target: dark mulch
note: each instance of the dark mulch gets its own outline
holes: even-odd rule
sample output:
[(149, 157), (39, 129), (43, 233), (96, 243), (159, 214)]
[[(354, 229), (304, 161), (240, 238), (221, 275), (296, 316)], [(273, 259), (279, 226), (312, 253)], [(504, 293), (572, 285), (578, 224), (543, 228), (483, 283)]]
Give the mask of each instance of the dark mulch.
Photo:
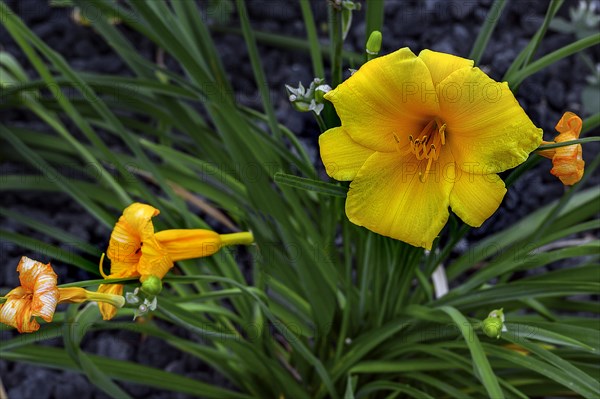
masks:
[[(383, 49), (384, 54), (408, 45), (415, 53), (425, 48), (467, 56), (491, 5), (491, 0), (463, 1), (427, 0), (419, 1), (387, 0)], [(49, 9), (47, 0), (7, 0), (8, 4), (36, 34), (57, 51), (77, 70), (113, 74), (129, 74), (124, 64), (91, 29), (73, 24), (67, 9)], [(589, 71), (579, 57), (569, 57), (525, 81), (518, 94), (519, 101), (537, 125), (544, 128), (546, 140), (554, 138), (554, 126), (565, 110), (581, 113), (581, 93)], [(159, 340), (124, 331), (91, 333), (83, 342), (86, 351), (118, 359), (127, 360), (224, 386), (228, 383), (197, 359), (176, 350)], [(309, 56), (305, 53), (259, 45), (278, 119), (299, 135), (318, 165), (316, 146), (319, 130), (311, 115), (294, 112), (287, 101), (284, 84), (309, 83), (313, 78)], [(62, 228), (87, 242), (103, 248), (107, 243), (110, 231), (97, 223), (67, 195), (30, 193), (2, 193), (1, 206)], [(103, 398), (107, 396), (78, 374), (0, 360), (0, 374), (11, 399), (28, 399)], [(510, 1), (481, 63), (490, 76), (498, 80), (541, 23), (545, 13), (546, 1)], [(543, 162), (510, 189), (499, 211), (480, 228), (470, 232), (461, 247), (506, 227), (562, 194), (564, 188), (549, 172), (551, 162)], [(243, 39), (234, 35), (216, 35), (216, 43), (240, 102), (261, 109), (260, 102)], [(253, 0), (248, 3), (251, 19), (257, 30), (303, 37), (305, 33), (299, 6), (295, 2)], [(19, 285), (14, 270), (23, 251), (9, 242), (2, 242), (0, 276), (4, 288)], [(357, 12), (345, 48), (362, 52), (365, 26), (364, 12)], [(121, 384), (132, 396), (156, 399), (187, 397), (131, 384)], [(573, 41), (574, 37), (549, 31), (537, 54), (545, 54)], [(38, 129), (42, 125), (24, 111), (3, 112), (2, 121)], [(156, 46), (133, 32), (124, 30), (141, 54), (153, 60), (156, 56)], [(5, 31), (0, 27), (1, 46), (14, 56), (35, 76), (25, 57)], [(85, 272), (57, 263), (53, 264), (63, 283), (92, 277)], [(51, 240), (8, 219), (2, 219), (0, 227), (54, 244)], [(326, 1), (312, 2), (321, 36), (325, 39)], [(3, 174), (29, 171), (26, 167), (3, 162), (0, 167)], [(585, 146), (584, 158), (589, 162), (598, 151), (599, 146)], [(568, 0), (559, 15), (567, 16), (567, 8), (577, 3)], [(181, 329), (164, 326), (179, 336), (189, 336)], [(40, 252), (27, 254), (45, 260), (47, 256)], [(597, 64), (600, 56), (595, 48), (595, 53), (588, 52)], [(76, 252), (77, 242), (64, 248)], [(60, 340), (50, 340), (47, 345), (60, 345)], [(589, 184), (598, 184), (600, 179), (596, 175)], [(167, 56), (167, 66), (177, 68)], [(8, 339), (13, 333), (3, 333), (2, 339)]]

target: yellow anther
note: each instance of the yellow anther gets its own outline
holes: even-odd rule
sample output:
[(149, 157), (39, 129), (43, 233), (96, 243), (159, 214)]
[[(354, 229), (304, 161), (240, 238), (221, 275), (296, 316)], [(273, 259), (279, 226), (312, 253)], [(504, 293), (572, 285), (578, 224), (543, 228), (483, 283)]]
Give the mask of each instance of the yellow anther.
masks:
[[(421, 182), (425, 182), (433, 162), (438, 160), (441, 153), (441, 147), (446, 144), (445, 135), (446, 124), (442, 123), (441, 119), (436, 117), (431, 119), (418, 135), (416, 139), (413, 135), (408, 135), (409, 143), (409, 148), (407, 152), (412, 152), (415, 156), (417, 160), (427, 159), (427, 164), (424, 173), (419, 172), (419, 178)], [(399, 141), (396, 135), (394, 136), (397, 141)]]

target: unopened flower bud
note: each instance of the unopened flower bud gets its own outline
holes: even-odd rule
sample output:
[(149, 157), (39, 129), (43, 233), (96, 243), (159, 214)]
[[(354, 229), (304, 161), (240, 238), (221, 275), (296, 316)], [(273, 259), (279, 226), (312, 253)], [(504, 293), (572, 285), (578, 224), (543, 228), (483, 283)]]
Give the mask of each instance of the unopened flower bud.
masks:
[(155, 296), (159, 294), (162, 290), (162, 284), (161, 279), (154, 275), (149, 275), (151, 276), (146, 277), (142, 283), (141, 290), (146, 294), (150, 296)]
[(493, 338), (499, 338), (501, 334), (503, 323), (499, 318), (492, 317), (488, 317), (483, 321), (483, 325), (482, 327), (483, 331), (488, 337)]
[(482, 329), (485, 334), (489, 337), (498, 339), (503, 331), (508, 331), (504, 325), (505, 318), (503, 313), (503, 309), (493, 310), (488, 316), (482, 323)]
[(376, 31), (371, 32), (366, 45), (366, 50), (367, 54), (372, 55), (376, 55), (380, 52), (382, 43), (382, 35), (380, 31), (374, 30)]

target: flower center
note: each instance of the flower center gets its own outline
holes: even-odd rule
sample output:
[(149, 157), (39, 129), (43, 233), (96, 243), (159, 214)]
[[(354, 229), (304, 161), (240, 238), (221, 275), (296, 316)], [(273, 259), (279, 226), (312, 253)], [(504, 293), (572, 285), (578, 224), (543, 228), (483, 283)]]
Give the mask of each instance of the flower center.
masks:
[[(427, 161), (427, 165), (424, 172), (419, 172), (419, 178), (421, 182), (425, 182), (433, 162), (438, 160), (442, 148), (445, 144), (445, 134), (446, 124), (441, 121), (437, 116), (427, 124), (415, 138), (412, 134), (408, 136), (409, 144), (408, 150), (401, 152), (405, 154), (413, 153), (419, 161), (426, 159)], [(399, 148), (401, 143), (397, 136), (393, 135)]]

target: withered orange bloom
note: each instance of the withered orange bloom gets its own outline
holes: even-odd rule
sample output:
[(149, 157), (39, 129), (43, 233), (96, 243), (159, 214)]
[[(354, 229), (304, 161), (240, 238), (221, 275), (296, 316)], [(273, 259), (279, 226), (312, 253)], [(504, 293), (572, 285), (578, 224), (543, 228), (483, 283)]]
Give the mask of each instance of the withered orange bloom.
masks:
[(0, 322), (15, 327), (20, 333), (37, 331), (40, 326), (33, 316), (38, 316), (47, 322), (51, 322), (59, 299), (59, 292), (57, 286), (57, 276), (49, 264), (44, 264), (23, 256), (16, 269), (19, 273), (20, 286), (12, 290), (5, 296), (6, 302), (0, 306)]
[[(110, 274), (106, 275), (101, 271), (103, 277), (109, 279), (137, 277), (143, 282), (152, 275), (162, 279), (173, 266), (175, 261), (197, 258), (213, 255), (223, 247), (228, 245), (249, 244), (253, 243), (253, 235), (249, 232), (245, 232), (221, 235), (213, 231), (202, 229), (178, 229), (162, 231), (155, 233), (152, 218), (159, 215), (160, 211), (150, 205), (139, 203), (134, 203), (126, 208), (116, 224), (111, 235), (107, 251), (107, 255), (111, 262)], [(124, 286), (117, 284), (102, 284), (97, 291), (107, 293), (122, 294)], [(111, 319), (116, 314), (116, 308), (106, 304), (100, 304), (100, 310), (105, 320)]]
[[(582, 147), (580, 143), (572, 145), (545, 150), (539, 151), (538, 154), (543, 156), (552, 160), (553, 166), (550, 173), (559, 178), (564, 185), (572, 185), (580, 181), (583, 175), (585, 163), (582, 158)], [(582, 121), (580, 117), (571, 112), (565, 112), (555, 128), (559, 133), (553, 142), (542, 141), (542, 145), (554, 144), (578, 139), (582, 128)]]
[(45, 264), (23, 256), (17, 267), (19, 274), (20, 286), (12, 290), (5, 296), (6, 302), (0, 305), (0, 322), (14, 327), (21, 333), (28, 333), (37, 331), (40, 326), (33, 316), (38, 316), (48, 323), (52, 321), (57, 304), (62, 303), (80, 303), (86, 301), (106, 302), (117, 307), (122, 307), (125, 301), (123, 297), (88, 291), (79, 287), (62, 288), (57, 286), (57, 276), (49, 263)]

